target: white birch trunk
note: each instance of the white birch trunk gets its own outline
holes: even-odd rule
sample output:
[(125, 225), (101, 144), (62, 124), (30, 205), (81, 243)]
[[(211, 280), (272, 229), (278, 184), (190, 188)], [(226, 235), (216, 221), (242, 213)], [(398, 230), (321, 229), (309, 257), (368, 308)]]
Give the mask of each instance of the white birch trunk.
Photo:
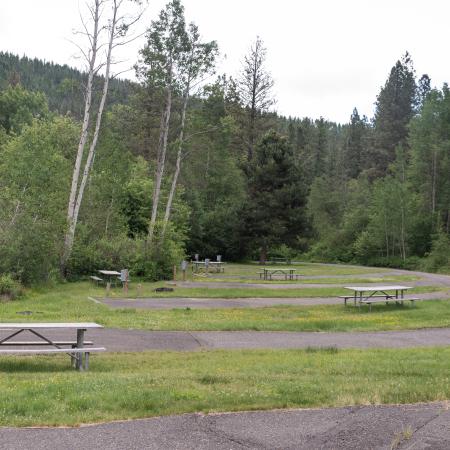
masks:
[(185, 93), (182, 112), (181, 121), (181, 125), (179, 137), (179, 143), (175, 170), (167, 202), (166, 207), (162, 229), (161, 236), (161, 244), (164, 240), (165, 234), (170, 217), (172, 205), (176, 189), (178, 179), (181, 168), (181, 163), (183, 154), (184, 134), (187, 107), (189, 98), (189, 92), (190, 86), (188, 86)]
[(162, 116), (158, 150), (157, 165), (155, 177), (155, 185), (153, 191), (153, 196), (152, 211), (147, 239), (147, 247), (151, 246), (153, 241), (158, 208), (161, 190), (161, 185), (164, 172), (166, 154), (171, 111), (172, 99), (172, 89), (171, 85), (172, 81), (172, 74), (170, 69), (169, 82), (167, 86), (166, 104), (164, 112)]
[(88, 78), (85, 93), (86, 96), (83, 122), (78, 147), (72, 178), (71, 188), (69, 196), (67, 215), (67, 228), (61, 260), (61, 271), (64, 275), (66, 265), (70, 255), (73, 245), (74, 234), (76, 226), (76, 221), (74, 221), (74, 216), (81, 166), (88, 135), (90, 120), (90, 115), (92, 103), (92, 89), (98, 48), (99, 26), (99, 20), (100, 0), (95, 0), (95, 5), (93, 13), (94, 27), (91, 43), (91, 52), (89, 62)]
[[(64, 274), (67, 262), (72, 251), (79, 212), (86, 186), (92, 166), (101, 125), (102, 117), (106, 101), (108, 91), (110, 75), (112, 51), (116, 31), (118, 3), (114, 0), (113, 7), (113, 16), (111, 21), (106, 62), (105, 78), (100, 102), (97, 115), (96, 124), (92, 140), (84, 167), (82, 179), (78, 189), (79, 174), (81, 167), (81, 163), (84, 151), (81, 152), (81, 156), (78, 153), (74, 171), (74, 176), (76, 170), (76, 186), (72, 181), (72, 189), (75, 188), (75, 200), (69, 199), (69, 211), (71, 211), (71, 215), (69, 219), (68, 228), (65, 239), (65, 243), (63, 257), (61, 265), (61, 269)], [(96, 27), (98, 30), (98, 7), (100, 4), (99, 0), (96, 0)], [(91, 79), (89, 94), (90, 98), (89, 103), (89, 111), (90, 109), (92, 90), (92, 79)], [(83, 150), (86, 144), (87, 136), (88, 122), (86, 130), (86, 135), (84, 138)], [(95, 51), (97, 51), (97, 41), (95, 41)], [(79, 167), (77, 165), (79, 156), (80, 156)], [(95, 72), (92, 69), (92, 78)], [(86, 119), (89, 123), (89, 114)], [(83, 135), (80, 140), (83, 139)]]

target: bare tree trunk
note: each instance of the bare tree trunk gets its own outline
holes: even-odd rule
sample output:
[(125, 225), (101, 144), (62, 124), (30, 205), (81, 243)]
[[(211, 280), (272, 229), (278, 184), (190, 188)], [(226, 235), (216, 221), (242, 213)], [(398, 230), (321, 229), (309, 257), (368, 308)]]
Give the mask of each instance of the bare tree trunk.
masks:
[(389, 240), (387, 224), (386, 210), (384, 210), (384, 223), (385, 233), (386, 251), (386, 257), (389, 258)]
[(190, 87), (188, 86), (185, 93), (182, 111), (181, 120), (181, 125), (179, 137), (179, 143), (175, 170), (168, 199), (166, 206), (165, 214), (161, 234), (161, 244), (164, 240), (165, 234), (168, 222), (170, 217), (172, 205), (176, 189), (178, 179), (181, 168), (181, 163), (183, 154), (184, 134), (185, 125), (186, 117), (186, 113), (189, 97), (189, 91)]
[(155, 177), (155, 185), (153, 191), (153, 198), (152, 211), (146, 245), (151, 247), (153, 240), (161, 189), (161, 185), (164, 172), (166, 154), (171, 110), (172, 98), (171, 73), (169, 83), (167, 86), (166, 105), (161, 120), (161, 126), (159, 140), (156, 172)]
[(112, 213), (112, 209), (114, 204), (114, 196), (112, 196), (111, 199), (110, 206), (109, 206), (105, 222), (105, 238), (108, 234), (109, 224), (110, 217)]
[(436, 199), (437, 169), (437, 150), (435, 149), (432, 154), (432, 183), (431, 202), (432, 214), (434, 215), (436, 208)]
[(88, 78), (85, 93), (86, 94), (84, 116), (73, 173), (67, 213), (67, 228), (60, 265), (60, 269), (63, 276), (72, 250), (76, 223), (74, 216), (81, 166), (88, 135), (92, 102), (92, 89), (98, 48), (99, 26), (100, 0), (95, 0), (94, 8), (91, 12), (94, 22), (94, 30), (90, 40), (91, 47), (89, 63)]
[(402, 258), (404, 262), (406, 259), (406, 245), (405, 226), (405, 211), (404, 206), (402, 203), (401, 210), (401, 248)]
[[(99, 105), (94, 133), (89, 149), (87, 158), (84, 167), (82, 179), (78, 189), (79, 172), (81, 167), (81, 163), (87, 138), (87, 128), (81, 155), (77, 154), (77, 160), (75, 165), (74, 174), (77, 170), (76, 179), (76, 184), (72, 183), (72, 189), (75, 188), (75, 198), (74, 203), (71, 207), (71, 197), (69, 200), (69, 210), (71, 214), (66, 235), (63, 256), (61, 263), (61, 272), (65, 275), (66, 265), (72, 251), (79, 212), (86, 186), (92, 166), (101, 125), (102, 117), (106, 101), (108, 91), (111, 65), (111, 58), (117, 22), (117, 12), (119, 4), (114, 0), (113, 5), (113, 16), (111, 20), (106, 63), (105, 78), (103, 86), (102, 95)], [(97, 17), (96, 26), (98, 30), (98, 8), (100, 4), (99, 0), (95, 0)], [(89, 91), (88, 95), (92, 97), (92, 79), (91, 84), (88, 88)], [(80, 155), (79, 167), (77, 167), (78, 158)], [(97, 51), (97, 43), (95, 43), (95, 51)], [(89, 123), (89, 114), (86, 119)], [(89, 100), (89, 110), (91, 101)], [(93, 77), (94, 71), (91, 72)], [(83, 139), (83, 135), (80, 140)]]

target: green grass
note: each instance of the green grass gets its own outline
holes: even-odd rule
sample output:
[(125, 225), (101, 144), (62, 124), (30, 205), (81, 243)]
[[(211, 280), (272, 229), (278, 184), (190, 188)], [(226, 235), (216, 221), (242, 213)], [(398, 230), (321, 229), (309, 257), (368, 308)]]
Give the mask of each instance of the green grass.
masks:
[[(130, 328), (153, 330), (266, 330), (289, 331), (344, 331), (410, 329), (426, 327), (442, 327), (450, 325), (450, 301), (435, 301), (417, 302), (417, 308), (399, 307), (392, 305), (375, 305), (371, 314), (366, 308), (360, 313), (356, 307), (337, 305), (304, 307), (286, 306), (259, 308), (225, 309), (192, 309), (140, 310), (131, 308), (113, 309), (89, 300), (88, 295), (97, 292), (86, 283), (69, 283), (52, 288), (28, 291), (25, 297), (19, 300), (0, 304), (0, 312), (3, 322), (32, 321), (94, 321), (109, 327)], [(32, 315), (20, 315), (20, 311), (32, 311)], [(273, 293), (278, 295), (280, 290)]]
[(78, 373), (70, 369), (68, 357), (1, 357), (0, 362), (0, 426), (66, 425), (194, 412), (257, 410), (281, 408), (325, 407), (390, 403), (410, 403), (450, 399), (450, 347), (443, 348), (380, 350), (277, 350), (214, 351), (189, 353), (153, 352), (93, 355), (90, 372)]
[[(206, 287), (179, 287), (175, 285), (167, 284), (167, 286), (175, 288), (173, 292), (154, 292), (155, 287), (159, 287), (166, 284), (162, 283), (142, 283), (139, 289), (136, 283), (131, 285), (128, 293), (125, 297), (130, 298), (146, 297), (155, 298), (169, 298), (173, 297), (192, 298), (253, 298), (257, 297), (266, 298), (276, 297), (281, 298), (335, 297), (347, 294), (351, 292), (341, 287), (313, 287), (285, 288), (274, 289), (263, 287), (220, 287), (214, 288)], [(100, 297), (105, 297), (105, 288), (91, 287), (85, 285), (84, 290), (88, 295)], [(431, 286), (419, 286), (407, 292), (412, 293), (418, 293), (442, 291), (442, 288)], [(125, 295), (121, 288), (111, 289), (109, 297), (114, 298), (123, 298)]]
[(215, 274), (212, 274), (206, 277), (204, 276), (195, 276), (192, 281), (209, 283), (208, 282), (232, 283), (263, 284), (342, 284), (351, 285), (357, 283), (361, 284), (374, 283), (378, 284), (387, 282), (392, 283), (394, 282), (413, 281), (420, 279), (419, 277), (410, 275), (389, 276), (383, 277), (357, 278), (346, 278), (342, 277), (330, 278), (301, 278), (294, 280), (285, 280), (284, 278), (280, 278), (269, 280), (262, 280), (258, 278), (253, 279), (245, 278), (225, 278)]
[[(332, 276), (372, 273), (380, 273), (393, 271), (389, 269), (352, 266), (348, 266), (343, 264), (335, 265), (326, 265), (310, 263), (302, 263), (289, 265), (277, 264), (275, 265), (269, 264), (265, 267), (291, 268), (295, 268), (296, 272), (305, 276), (327, 275)], [(261, 270), (263, 266), (256, 264), (227, 264), (225, 266), (225, 275), (250, 276), (258, 278), (257, 272)]]

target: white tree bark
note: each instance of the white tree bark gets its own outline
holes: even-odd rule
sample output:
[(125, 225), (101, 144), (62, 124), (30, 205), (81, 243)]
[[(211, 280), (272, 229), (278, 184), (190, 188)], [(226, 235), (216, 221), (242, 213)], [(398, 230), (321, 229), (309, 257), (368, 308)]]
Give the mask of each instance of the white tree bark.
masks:
[(85, 105), (83, 122), (78, 147), (73, 173), (67, 213), (67, 227), (61, 261), (61, 272), (64, 273), (73, 245), (74, 236), (76, 225), (76, 221), (74, 221), (74, 216), (81, 166), (88, 135), (92, 102), (92, 89), (95, 70), (98, 47), (100, 10), (101, 4), (101, 0), (95, 0), (94, 7), (90, 10), (93, 20), (93, 33), (89, 36), (90, 44), (88, 77), (85, 92)]
[(182, 110), (181, 120), (181, 124), (179, 137), (177, 157), (175, 170), (167, 202), (162, 228), (161, 235), (161, 242), (164, 240), (165, 234), (170, 216), (174, 197), (178, 180), (179, 175), (181, 168), (181, 163), (183, 154), (184, 136), (187, 106), (188, 105), (189, 95), (190, 86), (188, 85), (185, 92)]
[[(139, 19), (139, 14), (131, 23), (125, 24), (124, 17), (118, 17), (118, 11), (124, 0), (112, 0), (112, 15), (107, 26), (108, 32), (106, 59), (102, 64), (96, 64), (96, 57), (101, 46), (99, 42), (99, 35), (102, 28), (99, 25), (101, 8), (106, 0), (94, 0), (94, 7), (89, 9), (94, 22), (94, 30), (92, 36), (85, 28), (90, 44), (90, 52), (88, 82), (86, 89), (86, 98), (85, 111), (79, 146), (75, 163), (69, 200), (68, 215), (68, 225), (65, 237), (63, 253), (61, 260), (61, 274), (65, 274), (66, 266), (72, 251), (77, 223), (85, 189), (93, 163), (101, 125), (103, 112), (106, 102), (111, 74), (112, 53), (115, 46), (124, 44), (127, 42), (115, 43), (117, 39), (123, 38), (128, 27)], [(101, 99), (98, 108), (95, 128), (84, 165), (82, 179), (79, 183), (80, 173), (88, 137), (92, 99), (92, 87), (94, 77), (101, 67), (105, 67), (104, 80)]]
[(161, 119), (161, 124), (158, 148), (157, 163), (153, 193), (152, 211), (147, 240), (147, 247), (151, 247), (153, 241), (161, 190), (161, 185), (164, 172), (165, 163), (167, 148), (168, 136), (172, 102), (172, 89), (171, 85), (172, 79), (172, 74), (170, 70), (169, 82), (166, 89), (166, 104), (164, 112)]

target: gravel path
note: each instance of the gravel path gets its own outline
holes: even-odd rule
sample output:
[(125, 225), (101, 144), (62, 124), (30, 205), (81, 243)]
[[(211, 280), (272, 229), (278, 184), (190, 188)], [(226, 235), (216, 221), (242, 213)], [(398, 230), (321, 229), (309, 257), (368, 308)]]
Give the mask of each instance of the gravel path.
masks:
[(419, 450), (425, 449), (442, 450), (450, 448), (450, 412), (446, 403), (429, 403), (431, 404), (370, 406), (322, 409), (266, 411), (216, 414), (189, 414), (69, 428), (0, 428), (0, 449), (11, 450), (31, 449), (36, 450), (62, 450), (78, 448), (86, 450), (106, 449), (111, 450), (145, 449), (152, 450), (262, 450), (374, 449)]

